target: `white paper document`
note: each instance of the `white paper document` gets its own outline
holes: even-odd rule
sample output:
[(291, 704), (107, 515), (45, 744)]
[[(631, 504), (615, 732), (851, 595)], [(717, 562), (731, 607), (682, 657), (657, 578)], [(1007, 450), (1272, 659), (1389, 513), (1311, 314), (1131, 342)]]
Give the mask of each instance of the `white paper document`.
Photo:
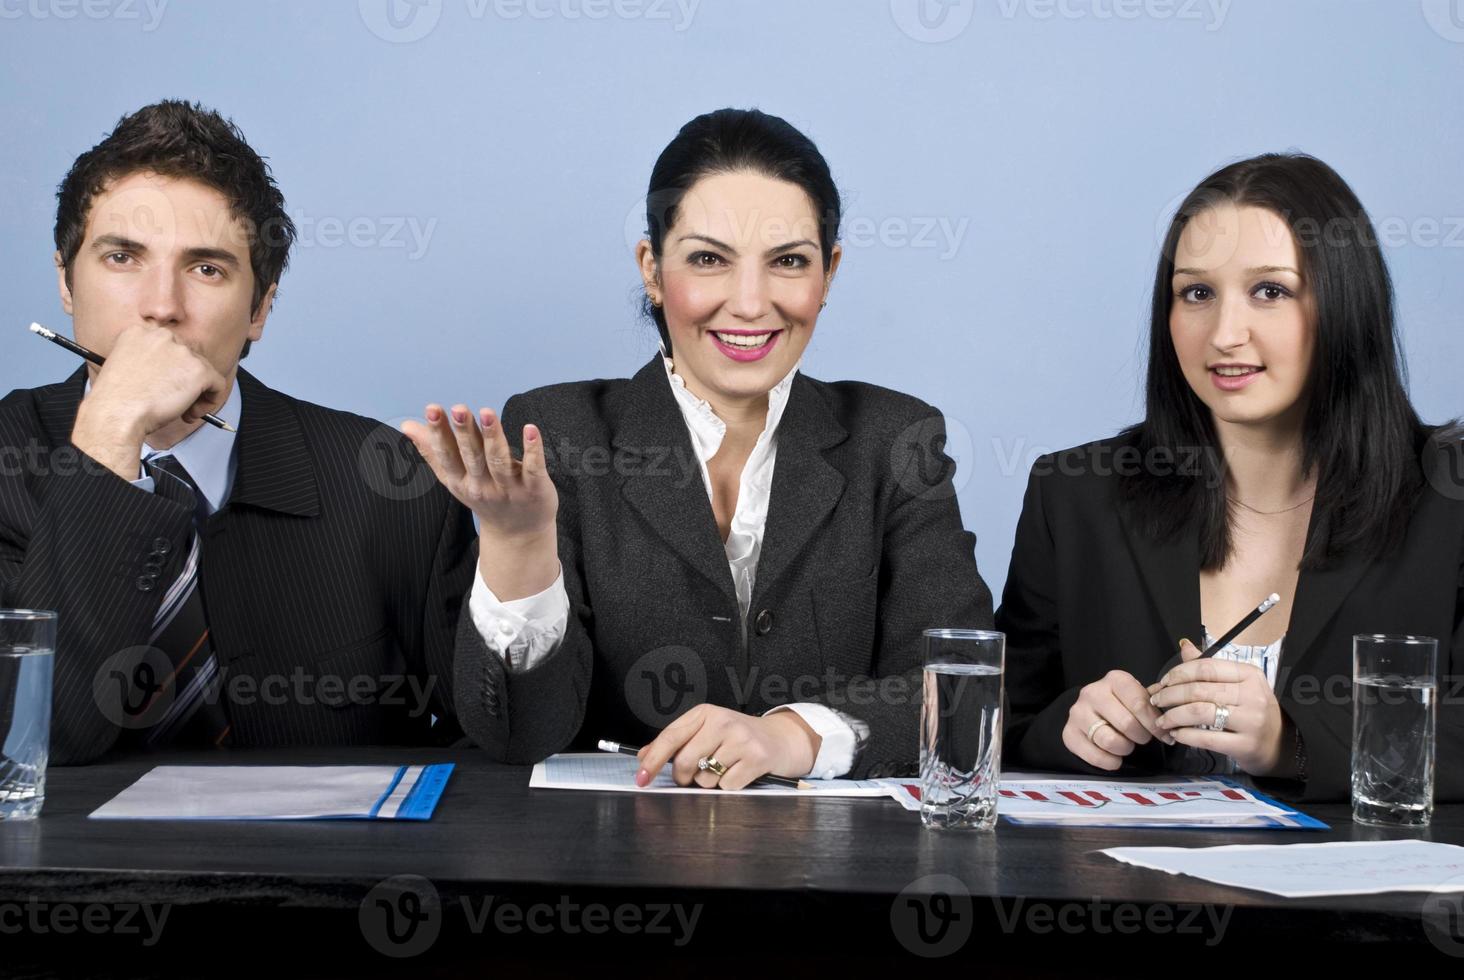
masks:
[(429, 819), (453, 768), (452, 764), (405, 766), (383, 765), (347, 766), (157, 766), (90, 815), (93, 819), (202, 819), (288, 820), (307, 819)]
[[(726, 793), (722, 790), (678, 786), (672, 778), (669, 763), (647, 787), (638, 787), (634, 782), (640, 763), (636, 757), (613, 753), (559, 753), (535, 765), (529, 783), (530, 787), (581, 790), (600, 790), (669, 793)], [(889, 797), (893, 795), (891, 787), (875, 780), (817, 779), (807, 778), (813, 789), (801, 790), (779, 786), (759, 786), (736, 791), (742, 794), (773, 795), (804, 794), (853, 797)]]
[(1202, 848), (1155, 847), (1117, 847), (1100, 852), (1127, 864), (1177, 874), (1185, 874), (1219, 884), (1256, 890), (1285, 897), (1298, 898), (1405, 891), (1464, 892), (1464, 847), (1421, 840), (1361, 841), (1272, 845), (1232, 845)]

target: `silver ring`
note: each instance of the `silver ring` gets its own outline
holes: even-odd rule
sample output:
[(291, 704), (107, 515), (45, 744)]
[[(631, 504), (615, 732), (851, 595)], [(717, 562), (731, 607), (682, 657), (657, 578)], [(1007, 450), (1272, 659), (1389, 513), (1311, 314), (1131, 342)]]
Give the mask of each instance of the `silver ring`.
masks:
[(1230, 707), (1225, 705), (1221, 705), (1217, 703), (1214, 722), (1209, 727), (1211, 731), (1221, 732), (1225, 731), (1230, 713)]
[(1100, 718), (1091, 725), (1087, 731), (1087, 738), (1091, 743), (1097, 730), (1104, 726), (1111, 726), (1111, 723), (1104, 719)]

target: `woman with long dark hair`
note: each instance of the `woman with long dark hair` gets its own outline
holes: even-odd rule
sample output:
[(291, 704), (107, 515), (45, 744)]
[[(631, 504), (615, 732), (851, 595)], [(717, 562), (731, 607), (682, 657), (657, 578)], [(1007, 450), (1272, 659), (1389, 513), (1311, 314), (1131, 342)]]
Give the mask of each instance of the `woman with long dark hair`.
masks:
[(670, 762), (677, 783), (739, 789), (761, 776), (894, 775), (915, 763), (921, 695), (919, 637), (925, 626), (984, 627), (991, 623), (991, 600), (974, 561), (974, 537), (962, 528), (940, 414), (918, 399), (864, 383), (813, 381), (799, 367), (839, 264), (840, 201), (826, 162), (811, 141), (781, 118), (726, 108), (691, 120), (659, 156), (651, 177), (638, 266), (662, 348), (633, 378), (554, 385), (511, 398), (502, 413), (428, 405), (426, 422), (405, 427), (442, 482), (481, 520), (479, 578), (463, 623), (453, 689), (463, 728), (498, 759), (522, 763), (603, 739), (640, 745), (642, 785)]
[[(1268, 154), (1230, 165), (1206, 178), (1180, 205), (1165, 236), (1154, 283), (1145, 419), (1116, 437), (1038, 459), (1029, 482), (997, 626), (1008, 635), (1006, 757), (1013, 766), (1102, 772), (1129, 770), (1233, 771), (1300, 781), (1307, 799), (1345, 798), (1350, 774), (1352, 636), (1362, 633), (1425, 634), (1440, 641), (1440, 673), (1447, 680), (1464, 670), (1464, 482), (1458, 433), (1424, 426), (1407, 400), (1389, 276), (1369, 219), (1354, 193), (1330, 167), (1310, 156)], [(1464, 795), (1464, 732), (1445, 683), (1439, 721), (1438, 792)], [(1209, 660), (1198, 653), (1273, 592), (1281, 601)]]

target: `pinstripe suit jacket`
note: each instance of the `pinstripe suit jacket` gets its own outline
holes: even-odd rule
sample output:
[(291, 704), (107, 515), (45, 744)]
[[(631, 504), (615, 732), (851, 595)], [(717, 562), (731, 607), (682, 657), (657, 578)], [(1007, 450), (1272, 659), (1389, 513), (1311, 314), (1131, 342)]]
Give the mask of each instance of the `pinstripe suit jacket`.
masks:
[(571, 746), (592, 748), (599, 737), (639, 744), (697, 703), (707, 702), (752, 713), (799, 700), (823, 703), (868, 725), (869, 737), (856, 751), (852, 775), (896, 775), (915, 762), (920, 708), (920, 631), (926, 627), (991, 627), (992, 599), (976, 568), (973, 536), (962, 527), (940, 413), (916, 398), (867, 384), (795, 378), (782, 420), (762, 549), (744, 638), (735, 588), (692, 444), (658, 357), (633, 378), (555, 385), (512, 398), (503, 409), (504, 432), (517, 441), (525, 422), (539, 424), (559, 496), (559, 550), (571, 611), (566, 635), (554, 654), (528, 672), (508, 674), (464, 616), (454, 692), (464, 730), (500, 760), (526, 764)]
[[(205, 525), (200, 581), (235, 746), (442, 743), (459, 737), (449, 686), (456, 619), (475, 570), (475, 536), (470, 515), (442, 489), (403, 436), (372, 420), (306, 403), (274, 391), (240, 370), (242, 414), (236, 448), (237, 471), (230, 499)], [(0, 606), (58, 610), (59, 632), (55, 661), (51, 755), (56, 764), (80, 763), (133, 744), (138, 691), (117, 672), (148, 639), (161, 597), (181, 566), (192, 533), (191, 516), (179, 505), (133, 487), (74, 448), (68, 440), (86, 380), (81, 370), (61, 384), (13, 392), (0, 403)]]

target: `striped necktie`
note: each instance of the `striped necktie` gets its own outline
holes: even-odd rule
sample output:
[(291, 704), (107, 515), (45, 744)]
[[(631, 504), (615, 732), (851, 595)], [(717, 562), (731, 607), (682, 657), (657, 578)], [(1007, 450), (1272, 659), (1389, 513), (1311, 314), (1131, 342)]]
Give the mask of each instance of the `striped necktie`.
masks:
[(188, 508), (194, 515), (195, 528), (182, 570), (164, 596), (154, 620), (150, 645), (166, 654), (172, 668), (154, 696), (172, 699), (152, 725), (141, 732), (143, 743), (151, 747), (167, 744), (226, 745), (230, 727), (225, 704), (219, 696), (222, 681), (212, 646), (199, 581), (201, 550), (200, 528), (207, 515), (207, 500), (177, 458), (168, 454), (147, 461), (148, 472), (153, 476), (155, 493)]

